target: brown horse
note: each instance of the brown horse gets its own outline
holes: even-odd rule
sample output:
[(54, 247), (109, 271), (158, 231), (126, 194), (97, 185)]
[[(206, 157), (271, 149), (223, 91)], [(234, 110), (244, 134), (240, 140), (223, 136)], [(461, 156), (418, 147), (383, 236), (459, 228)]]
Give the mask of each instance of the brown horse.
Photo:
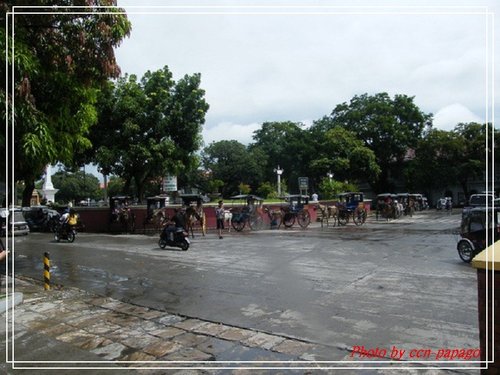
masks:
[(151, 225), (154, 229), (154, 230), (158, 232), (161, 231), (167, 221), (169, 221), (169, 218), (164, 209), (165, 208), (160, 208), (158, 209), (154, 209), (151, 214), (151, 215), (145, 218), (144, 223), (144, 228), (145, 230), (147, 225)]
[(185, 221), (186, 231), (191, 233), (192, 238), (194, 238), (194, 227), (198, 222), (204, 237), (206, 233), (206, 219), (205, 214), (201, 206), (197, 207), (192, 206), (188, 206), (185, 211), (184, 217)]
[(329, 219), (333, 217), (333, 226), (335, 226), (337, 222), (339, 209), (336, 205), (323, 205), (319, 203), (315, 206), (315, 210), (320, 210), (321, 214), (321, 226), (323, 227), (324, 222), (326, 221), (326, 225), (328, 228), (329, 224)]
[(317, 203), (315, 207), (314, 207), (317, 212), (318, 209), (321, 213), (321, 227), (323, 227), (325, 220), (328, 228), (328, 220), (329, 216), (328, 211), (328, 207), (319, 203)]
[(330, 217), (334, 219), (334, 223), (333, 225), (335, 226), (338, 220), (339, 213), (339, 209), (336, 205), (332, 205), (327, 207), (328, 215), (329, 219)]
[(110, 224), (119, 223), (123, 231), (127, 233), (133, 233), (135, 230), (135, 221), (136, 217), (134, 211), (133, 213), (129, 207), (120, 207), (122, 208), (117, 208), (112, 211), (110, 218)]

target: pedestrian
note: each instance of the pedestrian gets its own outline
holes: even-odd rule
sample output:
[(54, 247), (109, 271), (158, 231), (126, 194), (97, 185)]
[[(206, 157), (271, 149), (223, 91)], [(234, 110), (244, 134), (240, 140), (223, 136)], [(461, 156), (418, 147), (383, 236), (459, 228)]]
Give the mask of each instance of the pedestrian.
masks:
[(219, 199), (218, 206), (215, 210), (216, 220), (216, 226), (218, 231), (219, 239), (222, 239), (222, 231), (224, 228), (224, 221), (225, 211), (223, 205), (223, 201)]
[[(7, 275), (6, 270), (7, 255), (11, 252), (7, 251), (5, 247), (1, 238), (0, 239), (0, 276), (2, 280), (0, 284), (3, 284), (3, 277)], [(5, 233), (1, 233), (0, 237), (3, 237)]]

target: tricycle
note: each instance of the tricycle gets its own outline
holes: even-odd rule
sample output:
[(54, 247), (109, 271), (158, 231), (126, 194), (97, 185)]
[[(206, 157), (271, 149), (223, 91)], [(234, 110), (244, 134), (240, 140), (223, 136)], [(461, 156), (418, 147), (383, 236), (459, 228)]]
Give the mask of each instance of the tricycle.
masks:
[(459, 234), (460, 238), (457, 244), (457, 250), (460, 257), (464, 262), (468, 263), (480, 252), (493, 243), (500, 239), (500, 228), (499, 221), (500, 207), (475, 207), (463, 211)]

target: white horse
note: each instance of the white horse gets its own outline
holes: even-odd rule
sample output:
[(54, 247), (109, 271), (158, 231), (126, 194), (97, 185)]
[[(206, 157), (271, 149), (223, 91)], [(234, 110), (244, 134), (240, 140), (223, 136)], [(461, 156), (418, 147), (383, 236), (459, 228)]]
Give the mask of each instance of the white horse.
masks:
[(395, 210), (396, 218), (397, 218), (401, 217), (404, 212), (404, 208), (403, 204), (399, 202), (396, 200), (395, 202), (394, 200)]
[(233, 214), (232, 213), (230, 210), (224, 210), (224, 225), (226, 228), (226, 225), (229, 233), (231, 229), (231, 223)]

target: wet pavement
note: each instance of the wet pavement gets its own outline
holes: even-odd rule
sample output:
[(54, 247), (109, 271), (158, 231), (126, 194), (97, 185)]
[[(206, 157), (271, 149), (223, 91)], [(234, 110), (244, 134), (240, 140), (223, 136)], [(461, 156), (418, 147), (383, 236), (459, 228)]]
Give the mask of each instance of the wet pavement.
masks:
[[(106, 236), (81, 233), (74, 244), (51, 243), (44, 234), (33, 234), (16, 242), (16, 269), (15, 292), (22, 291), (26, 300), (14, 309), (14, 349), (16, 368), (39, 366), (61, 367), (78, 366), (99, 373), (99, 367), (139, 369), (151, 366), (160, 374), (167, 368), (203, 367), (205, 372), (223, 373), (253, 367), (265, 372), (267, 368), (295, 368), (297, 373), (321, 372), (323, 368), (360, 366), (371, 367), (373, 373), (389, 372), (381, 369), (413, 366), (430, 368), (430, 373), (441, 373), (442, 363), (415, 364), (405, 357), (402, 365), (391, 361), (390, 349), (396, 347), (401, 350), (430, 349), (434, 355), (444, 348), (478, 348), (477, 302), (474, 271), (457, 260), (452, 233), (458, 218), (424, 215), (394, 223), (370, 221), (366, 227), (320, 228), (317, 223), (307, 230), (298, 230), (232, 233), (219, 240), (215, 235), (195, 238), (189, 251), (161, 251), (155, 246), (156, 238), (130, 235)], [(36, 277), (41, 267), (32, 262), (45, 250), (36, 244), (50, 247), (56, 290), (46, 291)], [(355, 346), (390, 350), (380, 357), (353, 355)], [(449, 366), (459, 373), (479, 373), (466, 368), (475, 365), (449, 362)], [(359, 361), (374, 360), (369, 366)]]

